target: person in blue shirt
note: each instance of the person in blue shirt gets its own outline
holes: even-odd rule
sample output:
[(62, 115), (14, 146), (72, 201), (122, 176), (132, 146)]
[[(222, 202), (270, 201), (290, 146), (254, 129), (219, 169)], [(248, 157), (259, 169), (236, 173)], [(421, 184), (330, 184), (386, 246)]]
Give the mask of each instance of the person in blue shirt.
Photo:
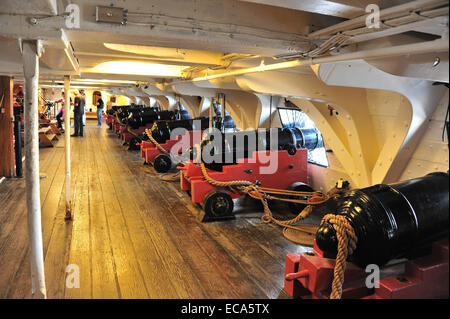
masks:
[(98, 126), (102, 126), (102, 116), (104, 105), (104, 103), (101, 97), (99, 97), (99, 99), (97, 101), (97, 112)]

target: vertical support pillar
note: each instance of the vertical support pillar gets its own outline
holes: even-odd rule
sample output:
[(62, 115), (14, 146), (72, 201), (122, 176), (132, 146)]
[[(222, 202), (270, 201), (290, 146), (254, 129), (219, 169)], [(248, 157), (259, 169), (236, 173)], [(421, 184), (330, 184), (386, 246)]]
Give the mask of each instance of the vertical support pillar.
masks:
[(221, 122), (217, 122), (215, 123), (220, 123), (220, 128), (222, 132), (225, 132), (224, 124), (225, 114), (225, 102), (226, 104), (225, 98), (225, 94), (223, 93), (218, 93), (217, 98), (217, 99), (219, 102), (221, 107), (220, 112), (221, 112), (221, 116), (218, 120)]
[(225, 105), (226, 101), (225, 98), (225, 94), (221, 93), (220, 95), (221, 99), (221, 110), (222, 118), (226, 117), (225, 116)]
[(66, 206), (66, 210), (65, 219), (69, 221), (72, 217), (71, 210), (71, 171), (70, 142), (70, 131), (71, 133), (70, 124), (70, 108), (71, 110), (70, 101), (70, 76), (65, 76), (64, 79), (65, 103), (65, 120), (64, 118), (65, 124), (65, 186)]
[(25, 40), (21, 42), (22, 55), (23, 57), (25, 99), (24, 104), (24, 128), (26, 180), (26, 193), (28, 216), (28, 224), (30, 247), (32, 290), (32, 297), (37, 299), (40, 298), (46, 298), (46, 291), (44, 267), (41, 216), (40, 189), (39, 166), (38, 104), (39, 57), (41, 52), (41, 45), (39, 40)]
[(269, 127), (271, 130), (272, 126), (272, 103), (273, 97), (271, 94), (270, 98), (270, 102), (269, 117)]
[(0, 176), (8, 177), (12, 177), (14, 169), (13, 126), (12, 117), (13, 119), (13, 78), (6, 76), (0, 76)]
[(209, 130), (210, 134), (212, 132), (213, 124), (213, 109), (214, 99), (212, 96), (210, 100), (209, 115)]

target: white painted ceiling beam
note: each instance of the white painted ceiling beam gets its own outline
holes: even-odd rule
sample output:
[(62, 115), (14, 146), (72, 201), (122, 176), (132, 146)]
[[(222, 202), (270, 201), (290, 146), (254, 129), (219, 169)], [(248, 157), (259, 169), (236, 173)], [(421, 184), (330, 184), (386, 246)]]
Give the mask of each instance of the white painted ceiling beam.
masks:
[(28, 1), (24, 2), (15, 0), (2, 0), (0, 10), (2, 13), (17, 14), (23, 14), (46, 15), (57, 15), (57, 0), (36, 0)]
[(364, 14), (365, 12), (364, 8), (369, 4), (378, 4), (380, 0), (365, 0), (361, 1), (353, 0), (300, 0), (302, 1), (294, 0), (240, 0), (242, 1), (256, 3), (273, 6), (297, 10), (306, 11), (308, 12), (345, 18), (353, 18)]
[[(70, 41), (89, 41), (89, 39), (100, 39), (104, 42), (112, 43), (156, 46), (189, 49), (200, 49), (214, 51), (264, 55), (269, 56), (303, 50), (307, 44), (302, 35), (311, 31), (310, 27), (313, 23), (318, 29), (340, 21), (329, 17), (314, 17), (309, 13), (280, 8), (267, 9), (267, 7), (239, 1), (200, 0), (196, 1), (151, 1), (137, 0), (124, 3), (117, 1), (98, 1), (99, 5), (110, 5), (125, 6), (129, 13), (127, 25), (100, 23), (95, 22), (95, 5), (85, 0), (75, 0), (71, 2), (80, 7), (80, 28), (68, 30)], [(4, 14), (0, 7), (0, 35), (17, 38), (35, 38), (44, 39), (58, 36), (58, 30), (66, 27), (64, 17), (56, 17), (40, 20), (34, 25), (29, 22), (30, 16)], [(25, 7), (28, 2), (21, 1)], [(60, 8), (59, 15), (64, 14)]]
[[(379, 14), (381, 21), (384, 21), (390, 19), (407, 17), (408, 21), (410, 16), (417, 18), (416, 12), (427, 11), (447, 5), (448, 7), (448, 0), (416, 0), (414, 1), (409, 1), (403, 4), (390, 7), (381, 10)], [(363, 15), (358, 17), (357, 17), (323, 29), (313, 32), (307, 36), (311, 39), (316, 39), (338, 33), (359, 28), (365, 28), (367, 15)], [(426, 17), (422, 17), (418, 17), (426, 19)]]
[(92, 65), (97, 63), (99, 58), (115, 60), (116, 61), (124, 60), (129, 61), (135, 61), (151, 63), (157, 63), (192, 66), (200, 66), (207, 67), (224, 65), (222, 58), (223, 54), (218, 52), (195, 50), (191, 50), (171, 48), (162, 48), (149, 46), (133, 45), (119, 45), (115, 44), (107, 47), (102, 42), (75, 41), (71, 42), (76, 49), (76, 55), (82, 60), (83, 66)]

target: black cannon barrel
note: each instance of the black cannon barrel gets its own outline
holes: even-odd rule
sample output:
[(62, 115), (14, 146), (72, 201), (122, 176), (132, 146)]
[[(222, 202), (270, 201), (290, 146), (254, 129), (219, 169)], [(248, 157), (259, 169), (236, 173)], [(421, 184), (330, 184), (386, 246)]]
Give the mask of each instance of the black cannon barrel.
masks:
[(128, 118), (133, 112), (138, 113), (144, 112), (152, 110), (157, 111), (157, 108), (148, 107), (142, 106), (138, 105), (140, 106), (131, 106), (120, 107), (116, 113), (116, 114), (121, 121), (122, 121)]
[(115, 116), (117, 114), (127, 109), (133, 107), (129, 105), (122, 105), (118, 106), (116, 105), (114, 106), (113, 106), (105, 112), (109, 115)]
[[(317, 129), (303, 129), (295, 127), (293, 128), (280, 128), (260, 129), (252, 131), (246, 131), (223, 133), (222, 135), (223, 149), (218, 151), (220, 153), (233, 151), (234, 152), (244, 151), (252, 153), (254, 151), (259, 150), (282, 149), (291, 149), (293, 153), (295, 149), (305, 148), (312, 150), (321, 145), (321, 135)], [(275, 139), (274, 142), (270, 140)]]
[[(390, 260), (395, 258), (404, 257), (430, 246), (433, 241), (442, 238), (448, 237), (449, 231), (449, 173), (437, 172), (418, 178), (391, 185), (380, 184), (362, 189), (350, 191), (338, 196), (336, 210), (337, 214), (344, 215), (352, 226), (358, 238), (357, 247), (351, 257), (352, 261), (361, 266), (372, 264), (383, 265)], [(330, 254), (336, 254), (337, 248), (336, 234), (333, 226), (327, 222), (321, 224), (316, 235), (316, 241), (320, 249)]]
[(170, 139), (171, 133), (174, 129), (179, 128), (183, 128), (188, 131), (197, 130), (206, 130), (209, 126), (209, 117), (201, 117), (193, 119), (189, 119), (170, 121), (156, 121), (156, 129), (154, 129), (152, 133), (152, 137), (159, 143), (164, 143)]
[[(254, 152), (260, 150), (287, 150), (289, 154), (294, 155), (298, 149), (305, 148), (311, 150), (323, 146), (323, 142), (320, 132), (316, 129), (306, 129), (294, 127), (295, 128), (279, 128), (261, 129), (250, 131), (230, 132), (221, 134), (221, 142), (213, 139), (217, 133), (207, 136), (201, 144), (202, 160), (208, 168), (215, 170), (222, 170), (223, 165), (235, 164), (238, 159), (251, 157)], [(192, 148), (191, 159), (198, 157), (196, 148)], [(209, 154), (204, 154), (204, 151), (209, 152)]]
[[(183, 128), (188, 131), (197, 130), (205, 130), (209, 128), (209, 117), (199, 117), (197, 118), (191, 119), (177, 120), (168, 122), (164, 121), (160, 121), (156, 122), (157, 128), (153, 131), (152, 135), (155, 140), (159, 143), (164, 143), (170, 139), (171, 134), (174, 129), (179, 128)], [(233, 128), (225, 126), (230, 122), (224, 122), (221, 118), (215, 117), (213, 119), (213, 128), (221, 129), (223, 124), (226, 128)]]
[(119, 108), (119, 106), (112, 106), (111, 108), (106, 111), (106, 114), (113, 116), (118, 110)]
[(135, 110), (130, 113), (126, 121), (127, 125), (134, 129), (136, 129), (147, 124), (160, 120), (170, 121), (175, 120), (176, 116), (175, 112), (171, 111), (160, 111), (157, 109), (153, 109), (147, 108), (140, 110)]
[(111, 115), (115, 116), (117, 112), (117, 114), (121, 113), (120, 117), (122, 117), (123, 118), (128, 116), (129, 112), (133, 110), (143, 109), (147, 109), (151, 108), (144, 105), (124, 105), (116, 106), (118, 105), (114, 106), (113, 106), (105, 112), (109, 115)]

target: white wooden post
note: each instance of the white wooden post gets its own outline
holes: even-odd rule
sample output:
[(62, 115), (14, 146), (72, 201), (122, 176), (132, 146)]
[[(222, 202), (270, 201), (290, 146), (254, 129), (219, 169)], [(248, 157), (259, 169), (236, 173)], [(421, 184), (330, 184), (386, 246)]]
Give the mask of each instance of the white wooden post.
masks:
[(37, 299), (40, 298), (46, 298), (46, 290), (44, 268), (41, 216), (40, 189), (39, 166), (39, 151), (38, 98), (39, 60), (41, 45), (39, 40), (23, 40), (21, 44), (23, 58), (25, 99), (24, 104), (24, 135), (26, 186), (26, 193), (28, 216), (28, 224), (30, 247), (32, 290), (32, 297)]
[(70, 101), (70, 76), (65, 76), (64, 79), (65, 103), (65, 164), (65, 186), (66, 206), (66, 210), (65, 219), (68, 220), (72, 219), (71, 208), (71, 169), (70, 164), (71, 166), (70, 147), (70, 134), (71, 130), (70, 125), (71, 121), (70, 120), (70, 112), (71, 108)]

